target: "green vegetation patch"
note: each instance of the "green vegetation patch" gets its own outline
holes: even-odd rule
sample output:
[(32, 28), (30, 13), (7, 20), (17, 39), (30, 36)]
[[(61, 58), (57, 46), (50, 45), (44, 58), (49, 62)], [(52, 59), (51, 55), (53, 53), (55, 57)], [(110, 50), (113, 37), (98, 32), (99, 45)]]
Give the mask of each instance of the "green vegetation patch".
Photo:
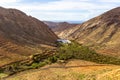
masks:
[(57, 59), (63, 60), (74, 59), (79, 59), (83, 60), (90, 61), (103, 64), (111, 64), (120, 65), (120, 59), (118, 58), (113, 57), (104, 55), (97, 53), (93, 50), (86, 46), (84, 46), (76, 42), (74, 42), (70, 44), (63, 44), (58, 48), (57, 52), (58, 53), (54, 56), (58, 58)]
[[(63, 62), (61, 63), (65, 62), (70, 59), (78, 59), (83, 60), (90, 61), (103, 64), (111, 64), (120, 65), (120, 59), (118, 58), (113, 57), (100, 54), (97, 53), (93, 50), (86, 46), (84, 46), (76, 42), (72, 42), (71, 44), (64, 44), (60, 43), (60, 44), (56, 50), (54, 51), (51, 50), (51, 51), (44, 52), (43, 54), (32, 55), (29, 60), (25, 61), (16, 62), (8, 65), (2, 68), (0, 68), (0, 72), (1, 74), (3, 73), (7, 73), (9, 75), (16, 74), (14, 73), (30, 69), (38, 68), (47, 65), (45, 64), (49, 64), (57, 62)], [(47, 53), (49, 54), (46, 54)], [(80, 76), (81, 78), (81, 75)]]

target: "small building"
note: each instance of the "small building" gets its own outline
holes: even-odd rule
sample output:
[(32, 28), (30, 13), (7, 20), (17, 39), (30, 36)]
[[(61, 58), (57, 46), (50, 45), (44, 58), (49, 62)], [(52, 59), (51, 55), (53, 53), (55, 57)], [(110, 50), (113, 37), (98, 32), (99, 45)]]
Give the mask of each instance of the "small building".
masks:
[(62, 39), (57, 39), (57, 42), (66, 44), (70, 44), (72, 42), (70, 40)]

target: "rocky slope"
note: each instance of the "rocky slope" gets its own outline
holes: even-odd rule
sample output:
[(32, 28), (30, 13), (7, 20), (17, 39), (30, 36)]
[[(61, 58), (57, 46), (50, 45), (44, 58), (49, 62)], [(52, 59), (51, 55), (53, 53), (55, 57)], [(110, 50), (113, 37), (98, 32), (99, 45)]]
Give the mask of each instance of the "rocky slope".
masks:
[(113, 9), (107, 12), (106, 12), (103, 14), (90, 20), (89, 20), (86, 22), (77, 26), (80, 27), (72, 33), (69, 37), (69, 39), (72, 39), (78, 41), (78, 42), (86, 45), (93, 46), (98, 49), (99, 49), (98, 52), (105, 53), (112, 55), (120, 56), (120, 35), (119, 37), (120, 33), (120, 7)]
[(54, 43), (58, 37), (55, 35), (47, 25), (35, 18), (27, 15), (24, 13), (18, 10), (14, 9), (8, 9), (0, 7), (0, 65), (3, 64), (5, 64), (9, 62), (18, 60), (22, 59), (31, 54), (34, 54), (41, 51), (39, 47), (37, 46), (42, 45), (54, 45)]
[(56, 34), (57, 35), (61, 38), (66, 39), (70, 39), (71, 35), (78, 29), (79, 29), (80, 26), (75, 26), (65, 29), (64, 30), (59, 32), (60, 31), (55, 32)]
[[(55, 33), (57, 35), (61, 38), (67, 38), (69, 34), (73, 32), (73, 31), (77, 29), (74, 27), (78, 24), (71, 24), (67, 22), (56, 22), (44, 21), (44, 23), (48, 25)], [(72, 28), (72, 32), (71, 30)], [(67, 31), (69, 32), (66, 32)]]
[(30, 16), (28, 16), (24, 13), (18, 10), (12, 9), (10, 9), (0, 8), (0, 32), (3, 37), (13, 40), (16, 42), (25, 43), (47, 43), (45, 44), (53, 43), (57, 38), (57, 37), (44, 23), (38, 20), (37, 19)]

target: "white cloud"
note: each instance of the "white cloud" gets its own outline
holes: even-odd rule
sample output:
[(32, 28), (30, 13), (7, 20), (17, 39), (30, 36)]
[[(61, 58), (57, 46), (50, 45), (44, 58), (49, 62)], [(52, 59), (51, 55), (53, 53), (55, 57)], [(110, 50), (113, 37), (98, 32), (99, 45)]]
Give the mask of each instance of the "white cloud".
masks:
[[(0, 0), (0, 5), (1, 5), (8, 8), (16, 8), (21, 10), (25, 12), (30, 15), (34, 16), (40, 19), (44, 19), (49, 20), (57, 19), (62, 20), (64, 16), (65, 21), (66, 20), (86, 20), (98, 15), (108, 10), (118, 6), (118, 4), (114, 4), (110, 2), (120, 2), (120, 0), (96, 0), (98, 1), (90, 0), (62, 0), (56, 1), (45, 3), (39, 3), (41, 2), (33, 3), (18, 3), (22, 1), (20, 0)], [(87, 11), (87, 13), (85, 12), (83, 11)], [(4, 4), (1, 3), (6, 3)]]
[(109, 8), (109, 6), (105, 5), (103, 5), (99, 6), (101, 5), (97, 5), (93, 3), (85, 2), (81, 2), (78, 0), (80, 2), (74, 2), (71, 0), (70, 1), (66, 0), (61, 0), (63, 1), (57, 1), (48, 3), (44, 3), (43, 5), (43, 3), (39, 3), (27, 4), (19, 4), (16, 6), (17, 5), (13, 6), (15, 5), (7, 6), (6, 4), (6, 7), (13, 7), (23, 10), (33, 10), (48, 11), (52, 11), (55, 10), (53, 11), (67, 10), (85, 10), (94, 9)]
[[(75, 18), (75, 20), (80, 20), (80, 17), (83, 18), (87, 17), (85, 16), (87, 15), (73, 12), (31, 12), (31, 14), (37, 15), (41, 17), (41, 20), (61, 20), (59, 19), (63, 20), (67, 20), (68, 21)], [(40, 14), (41, 14), (41, 15), (40, 16)], [(56, 17), (53, 17), (54, 16)]]
[(19, 0), (0, 0), (0, 3), (15, 3), (21, 1)]
[(107, 3), (111, 2), (109, 3), (115, 3), (120, 2), (120, 0), (98, 0), (101, 2), (109, 2)]
[[(51, 10), (69, 10), (81, 8), (81, 9), (84, 8), (82, 9), (90, 7), (89, 8), (93, 5), (93, 4), (85, 2), (81, 2), (78, 0), (73, 2), (72, 0), (68, 1), (69, 0), (60, 0), (62, 1), (57, 1), (46, 3), (42, 4), (44, 3), (39, 3), (25, 4), (18, 4), (17, 6), (11, 5), (11, 7), (15, 7), (23, 10), (24, 9), (40, 10), (48, 10), (46, 11)], [(5, 5), (8, 7), (10, 6)]]

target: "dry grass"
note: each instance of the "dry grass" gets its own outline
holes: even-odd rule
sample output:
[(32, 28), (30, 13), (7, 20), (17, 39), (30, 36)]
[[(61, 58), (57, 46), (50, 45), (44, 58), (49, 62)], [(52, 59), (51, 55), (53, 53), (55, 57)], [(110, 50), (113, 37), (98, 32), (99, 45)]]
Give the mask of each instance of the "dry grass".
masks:
[(116, 74), (119, 76), (119, 74), (120, 73), (116, 72), (117, 71), (120, 69), (120, 66), (108, 65), (97, 64), (92, 62), (90, 62), (79, 60), (73, 60), (69, 61), (69, 62), (65, 64), (66, 63), (57, 63), (50, 65), (48, 65), (44, 67), (37, 69), (35, 69), (27, 71), (22, 72), (9, 77), (4, 80), (110, 80), (108, 79), (104, 79), (104, 75), (105, 77), (106, 73), (109, 73), (115, 70)]
[(33, 54), (41, 53), (42, 51), (40, 46), (36, 46), (24, 45), (25, 46), (17, 44), (16, 44), (10, 41), (5, 40), (1, 39), (0, 40), (0, 66), (11, 63), (12, 62), (13, 62), (26, 59), (27, 57)]
[(103, 73), (105, 74), (98, 75), (97, 80), (120, 80), (120, 68), (109, 72)]
[(96, 52), (106, 55), (118, 57), (120, 57), (120, 51), (119, 53), (120, 48), (118, 47), (119, 48), (115, 47), (117, 48), (105, 48), (96, 50)]

